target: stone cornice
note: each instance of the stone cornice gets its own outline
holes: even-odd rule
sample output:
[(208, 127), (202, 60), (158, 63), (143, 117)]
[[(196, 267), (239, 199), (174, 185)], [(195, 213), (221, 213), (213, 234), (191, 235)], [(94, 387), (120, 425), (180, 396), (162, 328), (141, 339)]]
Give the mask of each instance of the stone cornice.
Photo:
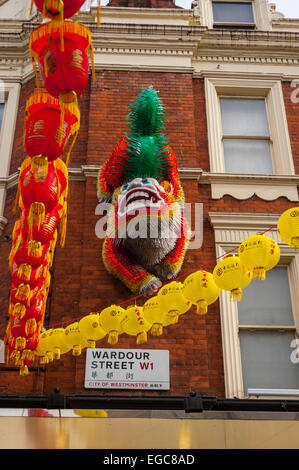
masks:
[[(207, 172), (200, 168), (188, 167), (180, 167), (179, 170), (180, 178), (184, 180), (197, 180), (199, 184), (226, 183), (252, 184), (259, 185), (259, 184), (272, 186), (279, 185), (299, 186), (299, 175), (250, 175), (240, 174), (218, 173), (213, 173)], [(89, 177), (96, 178), (101, 167), (101, 165), (82, 165), (79, 167), (69, 167), (68, 170), (70, 181), (84, 181)], [(0, 177), (0, 189), (8, 189), (17, 185), (19, 170), (6, 177)]]
[[(99, 27), (94, 23), (86, 23), (92, 32), (95, 55), (95, 69), (128, 70), (173, 71), (189, 73), (194, 72), (194, 76), (201, 76), (223, 63), (225, 70), (219, 69), (219, 73), (237, 73), (236, 66), (246, 68), (247, 64), (251, 66), (265, 67), (265, 73), (275, 74), (281, 78), (292, 79), (297, 77), (295, 68), (299, 65), (299, 33), (276, 31), (269, 32), (257, 31), (240, 31), (236, 32), (212, 30), (196, 25), (124, 23), (104, 23)], [(29, 22), (14, 21), (10, 22), (6, 21), (0, 21), (0, 78), (6, 81), (17, 81), (24, 82), (33, 76), (33, 72), (28, 47), (31, 32), (41, 23), (35, 21)], [(161, 56), (166, 58), (161, 62)], [(213, 69), (209, 73), (216, 73)], [(277, 69), (273, 70), (274, 65)]]
[(209, 212), (209, 220), (211, 224), (215, 230), (247, 230), (251, 229), (257, 232), (264, 231), (269, 229), (276, 225), (281, 214), (257, 213), (242, 213), (220, 212)]

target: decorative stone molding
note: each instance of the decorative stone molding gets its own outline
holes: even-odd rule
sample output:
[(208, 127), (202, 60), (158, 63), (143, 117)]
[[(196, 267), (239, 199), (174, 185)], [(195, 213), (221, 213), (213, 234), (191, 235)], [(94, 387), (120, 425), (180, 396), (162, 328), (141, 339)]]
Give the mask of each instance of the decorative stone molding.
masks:
[(217, 173), (211, 173), (203, 172), (199, 177), (199, 184), (211, 184), (212, 199), (219, 199), (226, 195), (230, 195), (239, 200), (247, 200), (255, 194), (263, 200), (272, 201), (280, 197), (285, 197), (291, 201), (299, 201), (298, 193), (299, 179), (299, 175), (282, 176), (278, 175), (249, 175), (239, 174)]

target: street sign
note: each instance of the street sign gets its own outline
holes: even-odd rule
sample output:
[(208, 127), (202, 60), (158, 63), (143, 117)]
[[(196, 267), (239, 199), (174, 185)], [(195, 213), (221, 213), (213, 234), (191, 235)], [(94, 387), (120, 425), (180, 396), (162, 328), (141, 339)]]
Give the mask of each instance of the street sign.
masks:
[(124, 389), (169, 390), (170, 386), (169, 379), (169, 351), (165, 350), (118, 349), (110, 349), (95, 348), (95, 349), (86, 349), (85, 388)]

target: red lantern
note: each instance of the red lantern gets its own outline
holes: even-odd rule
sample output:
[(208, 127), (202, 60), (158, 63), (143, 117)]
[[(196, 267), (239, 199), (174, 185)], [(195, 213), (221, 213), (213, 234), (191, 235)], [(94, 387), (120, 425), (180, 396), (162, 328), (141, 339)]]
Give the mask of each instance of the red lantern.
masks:
[(11, 317), (11, 334), (16, 338), (18, 337), (27, 338), (31, 337), (36, 332), (37, 328), (37, 323), (35, 319), (34, 318), (30, 318), (26, 320), (21, 319), (18, 317)]
[(45, 212), (51, 212), (57, 205), (59, 201), (59, 181), (55, 171), (54, 166), (50, 164), (48, 168), (48, 172), (45, 179), (36, 179), (35, 174), (31, 170), (31, 165), (20, 172), (19, 180), (21, 201), (20, 202), (21, 210), (23, 207), (30, 209), (31, 204), (38, 202), (43, 203), (45, 207)]
[(52, 211), (45, 214), (41, 221), (38, 217), (36, 221), (33, 215), (26, 208), (22, 212), (22, 236), (23, 240), (34, 240), (39, 241), (43, 244), (47, 243), (54, 239), (57, 228), (59, 221), (59, 210), (55, 207)]
[[(40, 294), (43, 293), (45, 280), (40, 279), (37, 285), (32, 289), (31, 289), (29, 284), (21, 283), (16, 286), (13, 282), (10, 293), (10, 298), (11, 302), (14, 306), (14, 313), (16, 309), (16, 304), (23, 304), (27, 307), (33, 307), (35, 304)], [(24, 317), (22, 309), (18, 309), (18, 317)]]
[[(62, 31), (57, 25), (47, 24), (43, 24), (32, 33), (30, 40), (30, 47), (32, 59), (35, 64), (39, 61), (42, 65), (43, 70), (45, 77), (45, 86), (49, 93), (59, 99), (62, 112), (61, 124), (64, 119), (64, 113), (68, 111), (77, 116), (78, 124), (80, 117), (80, 112), (78, 106), (77, 99), (84, 91), (87, 85), (89, 65), (88, 62), (88, 53), (90, 51), (93, 63), (93, 47), (91, 41), (91, 35), (89, 29), (78, 23), (68, 21), (64, 21)], [(61, 35), (62, 33), (64, 47), (61, 49)], [(93, 78), (94, 76), (94, 65), (93, 67)]]
[(32, 157), (39, 155), (46, 156), (49, 162), (54, 160), (61, 156), (70, 135), (73, 135), (73, 140), (68, 153), (67, 159), (68, 161), (70, 152), (73, 146), (79, 130), (79, 126), (78, 117), (67, 110), (65, 111), (63, 116), (64, 120), (62, 124), (62, 118), (59, 100), (55, 98), (45, 91), (37, 91), (29, 98), (26, 104), (26, 113), (25, 126), (24, 145), (26, 153)]
[[(30, 50), (33, 63), (37, 64), (38, 60), (42, 65), (45, 78), (45, 87), (49, 93), (60, 100), (61, 109), (71, 109), (74, 114), (80, 115), (77, 102), (77, 98), (84, 92), (88, 82), (88, 73), (89, 69), (88, 58), (90, 52), (93, 65), (93, 49), (90, 30), (79, 23), (71, 21), (65, 21), (61, 27), (55, 23), (46, 23), (41, 25), (31, 34), (30, 41)], [(63, 38), (63, 49), (61, 46), (61, 38)], [(92, 68), (94, 79), (94, 64)]]
[(45, 260), (44, 263), (36, 268), (34, 270), (31, 265), (25, 263), (20, 265), (14, 263), (12, 267), (12, 281), (14, 285), (18, 285), (22, 283), (29, 284), (30, 289), (34, 289), (40, 282), (45, 280), (49, 269), (48, 264)]
[(75, 91), (77, 97), (81, 96), (87, 87), (88, 81), (89, 62), (84, 43), (77, 43), (73, 40), (67, 38), (64, 43), (65, 45), (63, 54), (61, 51), (59, 39), (52, 41), (44, 52), (43, 68), (45, 77), (45, 86), (49, 93), (58, 98), (62, 96), (64, 92)]
[(21, 303), (14, 303), (16, 304), (11, 303), (11, 316), (20, 318), (26, 320), (30, 318), (35, 318), (38, 323), (43, 320), (44, 313), (46, 302), (46, 296), (42, 293), (40, 293), (35, 300), (34, 304), (31, 306), (27, 306)]
[(31, 240), (27, 242), (22, 240), (17, 250), (14, 255), (13, 261), (18, 265), (24, 264), (28, 264), (32, 266), (32, 268), (36, 268), (40, 266), (46, 259), (50, 246), (50, 242), (43, 245), (39, 242)]
[(52, 20), (57, 21), (57, 19), (63, 19), (72, 17), (81, 7), (86, 0), (33, 0), (38, 10), (46, 17)]

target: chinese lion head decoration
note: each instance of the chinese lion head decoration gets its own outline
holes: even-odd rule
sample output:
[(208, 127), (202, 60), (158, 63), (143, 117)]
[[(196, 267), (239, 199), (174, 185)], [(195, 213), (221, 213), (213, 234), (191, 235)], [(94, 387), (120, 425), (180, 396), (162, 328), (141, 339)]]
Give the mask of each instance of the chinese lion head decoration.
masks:
[(103, 245), (102, 253), (104, 264), (110, 273), (121, 280), (133, 293), (145, 293), (159, 288), (163, 282), (174, 278), (180, 271), (184, 258), (189, 236), (188, 227), (183, 214), (184, 196), (179, 177), (176, 158), (165, 136), (161, 132), (164, 127), (165, 116), (162, 104), (155, 90), (150, 86), (148, 89), (143, 88), (141, 93), (130, 106), (127, 118), (129, 122), (129, 132), (123, 135), (110, 156), (100, 169), (98, 177), (98, 197), (100, 202), (110, 202), (107, 229)]

